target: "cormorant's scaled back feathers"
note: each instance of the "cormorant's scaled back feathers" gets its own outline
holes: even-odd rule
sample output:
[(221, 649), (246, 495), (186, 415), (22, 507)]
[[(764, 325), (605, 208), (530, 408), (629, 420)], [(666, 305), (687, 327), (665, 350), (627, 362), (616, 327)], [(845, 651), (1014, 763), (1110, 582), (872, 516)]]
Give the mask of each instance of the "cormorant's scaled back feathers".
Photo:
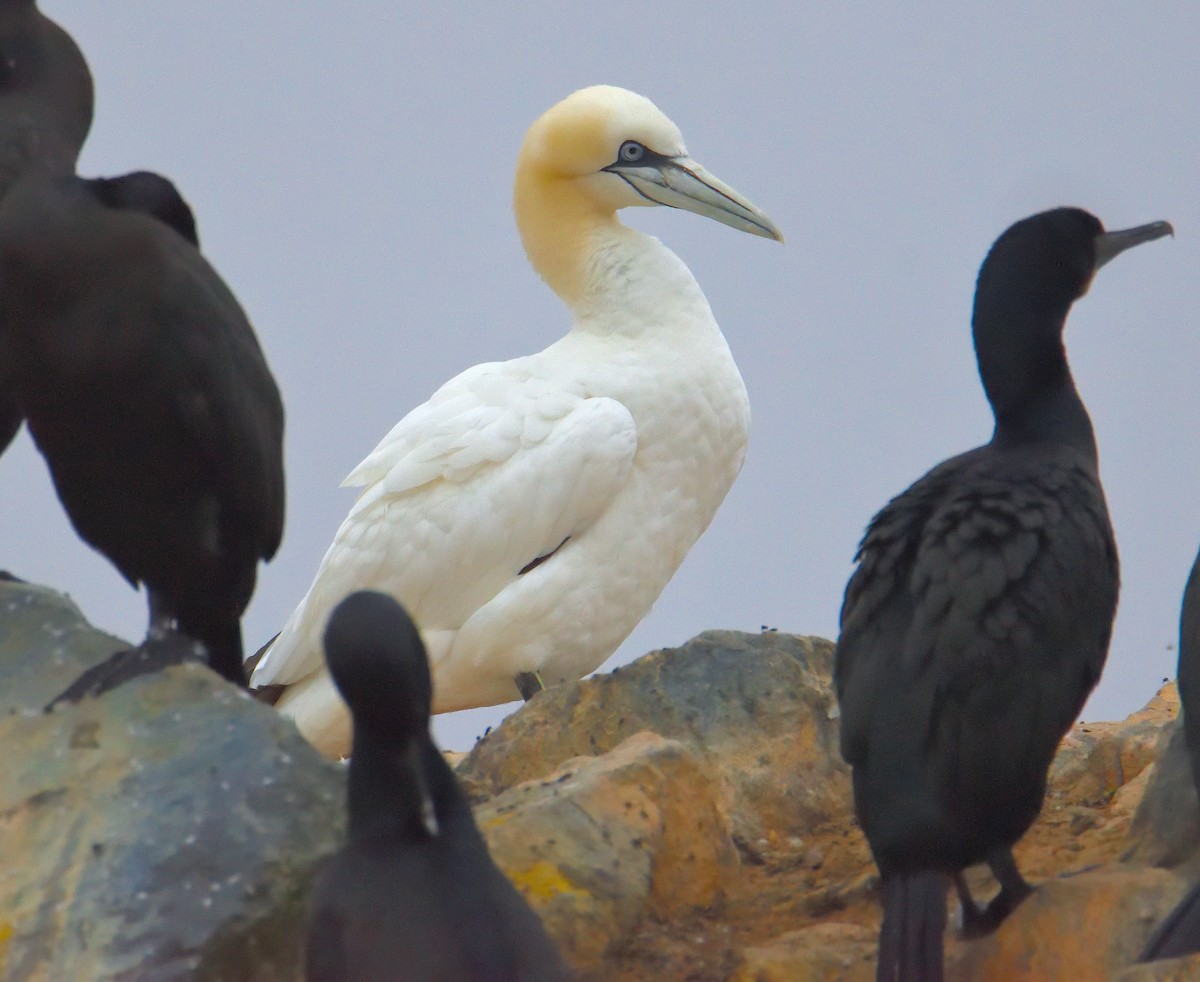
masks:
[(323, 869), (313, 896), (306, 960), (308, 982), (374, 982), (395, 977), (400, 966), (409, 982), (552, 982), (570, 978), (564, 962), (533, 911), (491, 859), (468, 802), (450, 768), (428, 734), (430, 677), (419, 635), (403, 608), (388, 596), (364, 590), (350, 595), (334, 609), (325, 635), (326, 653), (332, 673), (354, 715), (354, 740), (348, 779), (349, 841)]
[[(1029, 891), (1010, 852), (1042, 807), (1047, 770), (1057, 746), (1098, 679), (1106, 656), (1119, 585), (1116, 547), (1099, 478), (1092, 424), (1070, 376), (1061, 335), (1070, 306), (1086, 290), (1097, 267), (1121, 250), (1171, 232), (1166, 222), (1108, 234), (1094, 217), (1078, 209), (1054, 209), (1017, 223), (995, 242), (978, 276), (972, 328), (981, 378), (996, 419), (990, 443), (941, 463), (883, 508), (867, 527), (845, 595), (835, 666), (843, 755), (852, 766), (856, 811), (884, 880), (884, 909), (877, 978), (883, 982), (936, 982), (941, 979), (945, 889), (954, 881), (962, 899), (967, 933), (991, 930)], [(977, 908), (960, 874), (964, 867), (987, 861), (1002, 889), (985, 911)]]

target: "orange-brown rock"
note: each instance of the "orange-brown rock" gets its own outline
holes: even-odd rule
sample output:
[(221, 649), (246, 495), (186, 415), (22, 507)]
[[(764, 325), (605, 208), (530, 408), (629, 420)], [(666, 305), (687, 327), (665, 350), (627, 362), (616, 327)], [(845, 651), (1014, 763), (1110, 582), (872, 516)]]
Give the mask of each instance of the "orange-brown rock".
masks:
[(1184, 894), (1186, 883), (1170, 873), (1156, 869), (1110, 866), (1080, 875), (1057, 878), (1043, 883), (991, 936), (972, 943), (953, 946), (947, 967), (948, 982), (1032, 982), (1036, 980), (1105, 980), (1136, 959), (1154, 928)]
[(1170, 959), (1125, 969), (1115, 976), (1115, 982), (1194, 982), (1200, 978), (1200, 954), (1187, 957)]
[(787, 933), (765, 944), (743, 948), (730, 982), (872, 982), (875, 975), (876, 931), (860, 925), (831, 923), (816, 925)]
[(726, 882), (737, 876), (738, 860), (725, 819), (717, 808), (713, 784), (694, 755), (682, 743), (645, 732), (632, 736), (603, 757), (574, 758), (543, 780), (522, 784), (494, 798), (477, 811), (478, 822), (499, 865), (526, 896), (576, 967), (596, 967), (611, 947), (625, 938), (643, 917), (672, 918), (697, 908), (718, 909)]
[(479, 742), (458, 771), (475, 795), (494, 794), (520, 782), (544, 776), (572, 756), (605, 754), (633, 734), (647, 730), (682, 742), (701, 758), (717, 786), (720, 806), (728, 816), (739, 844), (752, 851), (776, 848), (836, 816), (844, 816), (850, 803), (849, 773), (837, 747), (836, 701), (831, 686), (833, 645), (827, 640), (768, 632), (756, 635), (727, 631), (707, 631), (680, 648), (657, 651), (613, 672), (543, 692)]

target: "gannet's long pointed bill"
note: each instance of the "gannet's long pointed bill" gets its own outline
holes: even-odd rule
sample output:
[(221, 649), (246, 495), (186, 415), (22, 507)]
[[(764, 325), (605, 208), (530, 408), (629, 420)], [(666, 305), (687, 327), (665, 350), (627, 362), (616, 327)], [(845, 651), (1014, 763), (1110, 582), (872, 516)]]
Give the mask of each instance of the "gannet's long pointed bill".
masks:
[(766, 214), (728, 185), (704, 169), (702, 165), (688, 157), (667, 157), (645, 149), (636, 163), (621, 160), (604, 169), (621, 177), (642, 196), (656, 203), (696, 213), (749, 233), (783, 242), (782, 234)]

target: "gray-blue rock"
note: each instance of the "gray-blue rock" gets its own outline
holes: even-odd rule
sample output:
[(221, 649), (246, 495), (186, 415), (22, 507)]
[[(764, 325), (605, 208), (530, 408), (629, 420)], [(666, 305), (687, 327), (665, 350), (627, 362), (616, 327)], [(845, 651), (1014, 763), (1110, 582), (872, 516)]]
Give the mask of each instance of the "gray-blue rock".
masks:
[(89, 662), (105, 656), (121, 643), (89, 628), (71, 603), (41, 587), (0, 583), (0, 669), (8, 712), (0, 720), (0, 746), (5, 747), (5, 765), (0, 770), (0, 977), (9, 980), (272, 980), (298, 977), (308, 893), (319, 862), (341, 842), (344, 826), (344, 778), (340, 766), (327, 763), (277, 714), (200, 666), (186, 665), (134, 680), (102, 696), (45, 714), (39, 708)]

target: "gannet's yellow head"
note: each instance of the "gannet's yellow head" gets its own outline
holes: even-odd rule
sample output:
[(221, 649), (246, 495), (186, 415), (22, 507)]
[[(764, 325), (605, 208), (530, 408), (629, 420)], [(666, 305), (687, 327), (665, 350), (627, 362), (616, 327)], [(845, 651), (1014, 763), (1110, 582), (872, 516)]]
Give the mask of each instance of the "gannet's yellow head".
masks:
[(600, 85), (578, 90), (543, 114), (530, 128), (520, 154), (518, 169), (532, 171), (549, 181), (575, 182), (579, 190), (604, 212), (630, 206), (661, 204), (696, 212), (752, 234), (781, 240), (781, 234), (765, 214), (690, 158), (678, 127), (647, 98), (619, 87)]
[(615, 221), (615, 211), (626, 206), (665, 205), (697, 213), (750, 233), (782, 241), (781, 233), (761, 210), (690, 158), (678, 127), (645, 97), (618, 87), (601, 85), (578, 90), (545, 112), (529, 129), (519, 154), (513, 203), (525, 246), (534, 265), (552, 287), (569, 302), (578, 289), (578, 271), (570, 268), (588, 228)]

